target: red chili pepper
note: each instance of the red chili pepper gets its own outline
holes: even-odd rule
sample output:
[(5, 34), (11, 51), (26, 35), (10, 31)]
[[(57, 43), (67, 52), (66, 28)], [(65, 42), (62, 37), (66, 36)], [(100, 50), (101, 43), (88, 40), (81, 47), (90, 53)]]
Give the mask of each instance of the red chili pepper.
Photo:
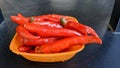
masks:
[(89, 27), (90, 26), (85, 26), (86, 30), (88, 35), (92, 35), (98, 37), (99, 37), (93, 28)]
[(45, 14), (47, 15), (36, 16), (32, 16), (30, 19), (31, 22), (38, 21), (39, 22), (44, 21), (48, 21), (57, 22), (55, 23), (60, 22), (60, 19), (58, 17), (60, 16), (56, 17), (55, 18), (53, 14)]
[[(77, 21), (74, 17), (71, 17), (71, 16), (59, 15), (59, 14), (48, 14), (48, 15), (45, 15), (46, 17), (44, 19), (49, 21), (53, 21), (54, 22), (60, 23), (60, 20), (61, 18), (65, 18), (67, 21)], [(44, 15), (43, 16), (44, 16)]]
[(24, 38), (31, 39), (35, 40), (33, 39), (39, 39), (41, 37), (39, 36), (35, 36), (29, 32), (24, 28), (20, 25), (16, 27), (16, 31), (19, 35), (23, 37)]
[(47, 17), (51, 15), (50, 14), (46, 14), (46, 15), (34, 16), (30, 17), (30, 22), (38, 21), (36, 22), (46, 21), (43, 19), (49, 18)]
[(76, 21), (73, 17), (61, 15), (55, 14), (49, 14), (38, 16), (26, 17), (25, 18), (22, 14), (18, 13), (18, 16), (11, 16), (11, 20), (16, 23), (22, 25), (25, 23), (27, 23), (37, 21), (41, 22), (42, 21), (50, 21), (55, 22), (60, 24), (60, 18), (64, 18), (69, 21)]
[(26, 18), (20, 13), (18, 13), (18, 17), (22, 18)]
[(33, 16), (28, 19), (30, 20), (28, 21), (33, 22), (35, 21), (40, 22), (45, 20), (43, 18), (38, 16), (39, 17), (35, 16)]
[(37, 53), (56, 53), (61, 52), (61, 51), (70, 47), (74, 45), (79, 45), (86, 44), (95, 43), (102, 44), (102, 43), (101, 39), (95, 36), (78, 36), (76, 37), (71, 37), (56, 41), (50, 44), (40, 45), (42, 46), (36, 46), (35, 51)]
[(27, 52), (31, 50), (32, 49), (34, 48), (32, 47), (23, 45), (19, 47), (18, 46), (18, 50), (21, 52)]
[(49, 38), (41, 38), (36, 40), (24, 39), (23, 38), (22, 44), (29, 46), (38, 46), (38, 45), (51, 43), (59, 39), (55, 37), (51, 37)]
[(61, 18), (61, 22), (65, 28), (68, 28), (73, 29), (83, 34), (84, 35), (88, 36), (89, 35), (93, 35), (97, 37), (98, 37), (97, 33), (90, 27), (79, 23), (80, 22), (67, 21), (63, 18)]
[(10, 17), (13, 22), (17, 24), (22, 25), (25, 23), (29, 23), (29, 19), (27, 18), (23, 18), (16, 16), (12, 16)]
[(59, 18), (51, 17), (47, 17), (43, 19), (46, 21), (50, 21), (58, 23), (60, 22), (60, 19)]
[(44, 21), (38, 22), (40, 21), (35, 21), (31, 23), (36, 24), (38, 24), (39, 25), (48, 27), (53, 28), (62, 28), (62, 26), (60, 24), (52, 22), (53, 21)]
[(43, 37), (54, 37), (55, 36), (64, 37), (77, 36), (81, 36), (81, 34), (73, 30), (62, 28), (58, 29), (60, 28), (49, 28), (38, 26), (39, 25), (28, 23), (30, 24), (25, 24), (24, 27), (25, 29), (40, 36)]
[(60, 21), (61, 23), (60, 19), (63, 18), (67, 20), (68, 21), (72, 21), (77, 22), (77, 19), (73, 17), (69, 16), (62, 15), (56, 14), (52, 14), (50, 15), (50, 14), (45, 16), (48, 16), (44, 18), (46, 20), (55, 22), (61, 24)]
[(31, 17), (32, 22), (35, 21), (51, 21), (57, 23), (61, 24), (60, 23), (60, 19), (63, 18), (64, 18), (68, 21), (78, 21), (76, 19), (70, 16), (66, 16), (57, 14), (45, 14), (47, 15), (35, 16)]

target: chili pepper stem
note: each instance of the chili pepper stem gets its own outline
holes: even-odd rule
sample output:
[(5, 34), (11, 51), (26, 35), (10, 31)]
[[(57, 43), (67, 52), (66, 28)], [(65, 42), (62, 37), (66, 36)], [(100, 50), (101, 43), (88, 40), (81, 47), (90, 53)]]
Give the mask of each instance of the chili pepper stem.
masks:
[(64, 18), (60, 18), (60, 21), (64, 27), (67, 23), (68, 23), (66, 19)]
[(30, 17), (30, 22), (33, 22), (34, 21), (34, 17)]

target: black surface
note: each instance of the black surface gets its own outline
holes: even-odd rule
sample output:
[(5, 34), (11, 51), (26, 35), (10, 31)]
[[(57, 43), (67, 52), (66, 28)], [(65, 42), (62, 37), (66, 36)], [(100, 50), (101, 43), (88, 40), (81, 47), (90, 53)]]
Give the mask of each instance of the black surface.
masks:
[(120, 32), (120, 17), (118, 23), (119, 24), (117, 24), (115, 32)]
[(118, 23), (120, 16), (120, 0), (115, 0), (115, 4), (113, 10), (110, 21), (110, 25), (111, 25), (113, 30), (116, 31)]
[(0, 25), (1, 23), (4, 19), (2, 13), (0, 8)]
[[(21, 1), (11, 0), (0, 0), (0, 5), (5, 19), (0, 25), (0, 68), (119, 68), (120, 61), (119, 54), (119, 37), (120, 37), (119, 33), (107, 33), (105, 37), (104, 35), (106, 31), (107, 25), (111, 16), (112, 11), (114, 3), (114, 0), (43, 0), (37, 0), (33, 1), (27, 0)], [(25, 59), (20, 56), (17, 55), (12, 53), (9, 49), (9, 45), (12, 38), (15, 33), (15, 30), (16, 24), (12, 23), (9, 18), (11, 15), (15, 15), (19, 12), (25, 15), (25, 16), (38, 15), (52, 13), (56, 13), (66, 15), (70, 15), (75, 17), (82, 23), (90, 26), (94, 28), (99, 35), (103, 40), (103, 44), (101, 46), (95, 44), (87, 45), (83, 51), (79, 53), (74, 57), (72, 59), (65, 62), (51, 63), (42, 63), (32, 62)]]

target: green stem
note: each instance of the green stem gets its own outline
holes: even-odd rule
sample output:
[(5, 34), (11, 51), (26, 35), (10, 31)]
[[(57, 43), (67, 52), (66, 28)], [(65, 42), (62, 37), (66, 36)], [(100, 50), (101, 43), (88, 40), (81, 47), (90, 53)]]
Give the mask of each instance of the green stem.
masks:
[(67, 24), (67, 20), (65, 18), (61, 18), (60, 21), (63, 26), (65, 26)]
[(33, 22), (34, 21), (34, 17), (30, 17), (30, 22)]

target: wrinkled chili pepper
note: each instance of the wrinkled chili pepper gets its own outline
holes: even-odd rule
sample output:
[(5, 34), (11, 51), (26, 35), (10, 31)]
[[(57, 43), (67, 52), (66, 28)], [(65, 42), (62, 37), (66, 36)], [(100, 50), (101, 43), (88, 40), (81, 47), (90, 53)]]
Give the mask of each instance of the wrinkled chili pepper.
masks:
[(27, 39), (23, 39), (22, 42), (23, 45), (32, 46), (38, 46), (38, 45), (51, 43), (59, 39), (60, 38), (53, 37), (49, 37), (51, 38), (42, 38), (34, 40)]
[(61, 18), (61, 22), (64, 27), (67, 28), (73, 29), (79, 32), (84, 35), (88, 36), (89, 35), (93, 35), (97, 37), (98, 37), (97, 33), (90, 27), (79, 23), (79, 22), (68, 21), (63, 18)]
[(81, 34), (73, 30), (63, 28), (57, 29), (59, 28), (50, 28), (38, 26), (39, 25), (28, 23), (30, 24), (25, 24), (24, 27), (25, 29), (40, 36), (43, 37), (54, 37), (55, 36), (60, 37), (64, 37), (77, 36), (81, 36)]
[(38, 22), (40, 21), (35, 21), (31, 23), (36, 24), (38, 24), (39, 25), (48, 27), (53, 28), (63, 28), (60, 24), (52, 22), (53, 21), (44, 21)]
[(102, 43), (101, 39), (95, 36), (77, 36), (75, 37), (71, 37), (56, 41), (50, 44), (47, 44), (39, 46), (36, 47), (35, 50), (36, 53), (56, 53), (61, 52), (61, 51), (70, 47), (73, 45), (77, 45), (88, 44), (93, 43), (102, 44)]
[(20, 25), (16, 27), (16, 32), (21, 36), (28, 39), (34, 39), (32, 40), (36, 39), (39, 39), (41, 37), (39, 36), (35, 36), (29, 32), (24, 28), (22, 28), (24, 27)]

